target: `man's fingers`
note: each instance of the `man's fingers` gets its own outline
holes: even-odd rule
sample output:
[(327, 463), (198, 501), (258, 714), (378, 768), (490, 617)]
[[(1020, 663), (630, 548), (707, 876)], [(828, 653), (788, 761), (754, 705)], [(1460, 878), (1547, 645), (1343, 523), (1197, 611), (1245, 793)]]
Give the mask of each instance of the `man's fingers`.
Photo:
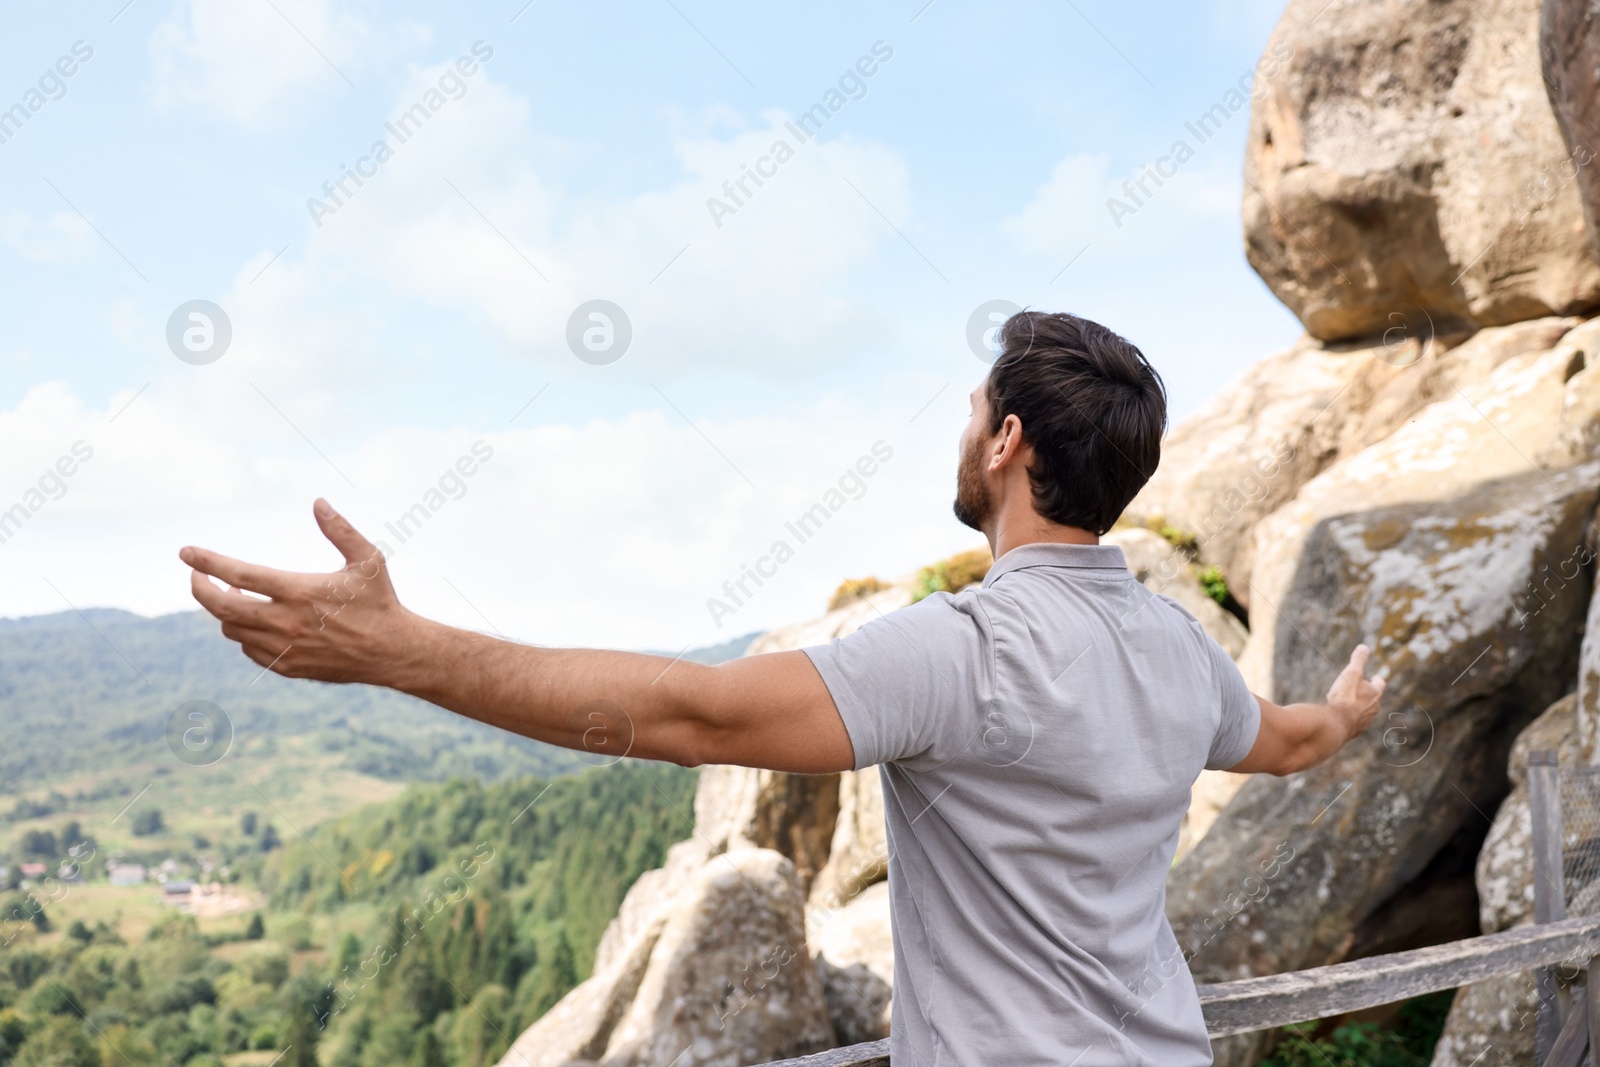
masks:
[(191, 593), (204, 609), (221, 621), (259, 627), (267, 622), (272, 604), (247, 596), (235, 589), (224, 590), (218, 587), (202, 572), (197, 569), (191, 572)]
[(262, 668), (269, 668), (278, 661), (279, 656), (272, 653), (261, 647), (248, 644), (241, 644), (241, 649), (245, 656)]
[(293, 645), (284, 637), (275, 633), (241, 624), (225, 622), (221, 627), (222, 636), (239, 644), (247, 654), (253, 649), (260, 652), (264, 652), (274, 659), (286, 652)]
[(1379, 676), (1373, 679), (1371, 683), (1375, 690), (1380, 695), (1386, 690), (1386, 678)]
[(334, 510), (325, 499), (318, 498), (314, 505), (314, 514), (319, 526), (326, 537), (341, 553), (348, 564), (365, 565), (370, 569), (381, 561), (381, 555), (376, 547), (353, 527), (345, 518)]
[(1358, 675), (1364, 676), (1366, 666), (1370, 653), (1368, 646), (1364, 644), (1358, 644), (1351, 653), (1349, 667), (1354, 669)]
[(180, 559), (200, 573), (213, 576), (236, 588), (246, 589), (276, 598), (282, 598), (292, 590), (295, 580), (300, 577), (292, 573), (250, 564), (214, 552), (190, 546), (179, 551)]

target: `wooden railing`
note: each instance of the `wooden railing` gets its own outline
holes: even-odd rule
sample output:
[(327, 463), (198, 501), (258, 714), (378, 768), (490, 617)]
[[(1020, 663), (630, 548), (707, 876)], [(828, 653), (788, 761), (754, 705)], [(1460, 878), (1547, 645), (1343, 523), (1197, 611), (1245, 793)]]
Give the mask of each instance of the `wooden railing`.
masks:
[[(1600, 955), (1600, 915), (1532, 925), (1452, 943), (1289, 973), (1200, 986), (1198, 990), (1209, 1034), (1220, 1037), (1324, 1018), (1500, 977), (1570, 963), (1583, 967)], [(1600, 1012), (1581, 1000), (1570, 1013), (1544, 1067), (1577, 1067), (1590, 1038), (1590, 1025), (1600, 1031)], [(889, 1067), (889, 1041), (882, 1040), (789, 1060), (767, 1067)], [(1588, 988), (1600, 999), (1600, 971)]]
[[(1535, 893), (1534, 924), (1466, 940), (1299, 971), (1197, 987), (1209, 1036), (1222, 1037), (1321, 1019), (1519, 973), (1535, 972), (1539, 1007), (1535, 1036), (1535, 1062), (1542, 1067), (1578, 1067), (1590, 1047), (1600, 1052), (1600, 916), (1565, 918), (1562, 781), (1556, 750), (1529, 752), (1527, 774), (1531, 820), (1532, 878)], [(765, 1067), (889, 1067), (889, 1041), (881, 1040), (772, 1064)], [(1584, 995), (1563, 1012), (1555, 968), (1563, 964), (1589, 970)], [(1572, 775), (1600, 774), (1592, 769), (1580, 769)]]

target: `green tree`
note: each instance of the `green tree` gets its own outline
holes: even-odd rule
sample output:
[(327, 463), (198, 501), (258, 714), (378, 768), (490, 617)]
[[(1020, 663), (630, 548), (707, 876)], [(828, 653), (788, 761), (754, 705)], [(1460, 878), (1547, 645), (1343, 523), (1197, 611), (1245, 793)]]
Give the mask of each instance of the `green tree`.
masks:
[(132, 825), (132, 833), (136, 836), (148, 836), (161, 832), (165, 827), (164, 818), (159, 808), (146, 808), (135, 814)]
[(283, 1007), (287, 1022), (282, 1033), (287, 1051), (280, 1062), (283, 1067), (319, 1067), (318, 1045), (322, 1032), (321, 1019), (327, 1015), (327, 989), (325, 984), (308, 975), (303, 975), (284, 985), (285, 994)]
[(259, 940), (263, 938), (265, 933), (265, 928), (262, 914), (258, 911), (251, 916), (244, 935), (246, 940)]
[(27, 1026), (21, 1017), (11, 1009), (2, 1009), (0, 1013), (0, 1065), (9, 1064), (27, 1039)]
[(79, 1018), (75, 1016), (53, 1016), (29, 1036), (13, 1063), (13, 1067), (102, 1067), (102, 1057)]
[(429, 1028), (423, 1030), (410, 1060), (411, 1067), (448, 1067), (441, 1044), (433, 1029)]

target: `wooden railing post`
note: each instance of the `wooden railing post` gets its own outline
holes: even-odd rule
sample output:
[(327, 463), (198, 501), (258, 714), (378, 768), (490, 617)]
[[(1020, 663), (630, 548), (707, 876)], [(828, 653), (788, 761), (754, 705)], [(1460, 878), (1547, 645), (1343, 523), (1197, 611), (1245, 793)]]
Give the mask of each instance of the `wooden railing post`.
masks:
[[(1562, 850), (1563, 844), (1558, 751), (1541, 750), (1529, 753), (1527, 775), (1530, 810), (1536, 925), (1565, 919), (1565, 894)], [(1547, 965), (1536, 972), (1537, 1014), (1535, 1036), (1535, 1064), (1545, 1064), (1561, 1031), (1562, 1023), (1555, 968)]]

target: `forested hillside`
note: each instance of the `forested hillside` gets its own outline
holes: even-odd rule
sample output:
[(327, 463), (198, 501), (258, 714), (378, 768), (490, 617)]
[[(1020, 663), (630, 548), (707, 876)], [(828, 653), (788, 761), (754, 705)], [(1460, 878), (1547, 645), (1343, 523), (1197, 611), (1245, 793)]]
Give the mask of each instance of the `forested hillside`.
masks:
[[(321, 1064), (472, 1067), (496, 1061), (514, 1036), (587, 974), (600, 935), (631, 883), (692, 830), (693, 771), (630, 761), (611, 766), (477, 724), (391, 691), (286, 680), (258, 670), (198, 612), (151, 618), (93, 608), (0, 623), (0, 1067), (178, 1064), (254, 1067)], [(171, 734), (175, 712), (196, 699), (216, 705), (228, 736), (195, 759), (182, 759)], [(716, 663), (744, 653), (751, 636), (681, 654), (684, 659)]]
[(210, 923), (156, 903), (147, 928), (131, 936), (123, 909), (106, 915), (101, 886), (47, 879), (36, 893), (16, 892), (6, 899), (0, 939), (0, 1064), (9, 1067), (255, 1063), (251, 1049), (284, 1065), (471, 1067), (496, 1061), (515, 1035), (587, 974), (600, 933), (638, 874), (661, 863), (668, 845), (690, 833), (695, 773), (678, 767), (627, 762), (553, 780), (523, 777), (491, 785), (462, 781), (414, 786), (399, 797), (334, 820), (262, 860), (257, 876), (268, 909)]
[(0, 746), (0, 780), (8, 792), (80, 775), (87, 767), (104, 772), (151, 760), (172, 761), (165, 742), (172, 711), (188, 700), (210, 700), (226, 712), (239, 745), (267, 738), (310, 736), (318, 750), (338, 752), (344, 766), (367, 775), (396, 780), (439, 780), (453, 776), (501, 777), (511, 774), (567, 772), (580, 765), (562, 751), (504, 734), (402, 695), (372, 688), (291, 681), (261, 671), (219, 634), (216, 622), (198, 611), (148, 619), (122, 611), (91, 609), (0, 622)]

